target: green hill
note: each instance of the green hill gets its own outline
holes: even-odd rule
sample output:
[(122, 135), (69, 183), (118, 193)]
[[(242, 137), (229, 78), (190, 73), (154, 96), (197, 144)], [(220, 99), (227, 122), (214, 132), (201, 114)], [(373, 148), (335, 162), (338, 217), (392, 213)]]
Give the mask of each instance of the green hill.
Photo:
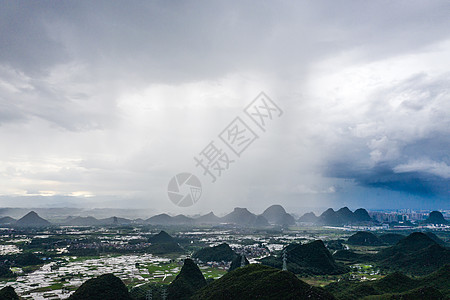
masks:
[(372, 297), (367, 297), (367, 299), (389, 299), (396, 300), (394, 299), (403, 300), (427, 300), (425, 299), (434, 300), (442, 300), (449, 299), (443, 295), (440, 291), (434, 288), (430, 287), (422, 287), (424, 288), (420, 288), (409, 291), (404, 293), (394, 294), (386, 294), (379, 297), (374, 298)]
[(359, 231), (348, 238), (348, 244), (355, 245), (367, 246), (371, 246), (382, 245), (383, 243), (377, 236), (370, 232), (360, 231)]
[[(350, 250), (338, 250), (333, 254), (333, 258), (336, 260), (341, 261), (347, 263), (359, 263), (367, 261), (367, 255), (356, 253)], [(369, 255), (369, 261), (371, 260)]]
[(429, 215), (429, 216), (424, 222), (424, 223), (435, 224), (448, 224), (448, 222), (443, 216), (441, 212), (437, 211), (432, 211)]
[(0, 290), (0, 300), (18, 300), (20, 299), (16, 292), (15, 291), (11, 286), (6, 286)]
[(205, 286), (206, 286), (206, 281), (202, 273), (196, 264), (190, 259), (185, 259), (184, 264), (180, 272), (169, 286), (167, 290), (168, 294), (168, 300), (179, 300), (188, 299), (197, 291)]
[(130, 296), (135, 300), (148, 300), (147, 295), (148, 297), (149, 291), (152, 296), (151, 300), (163, 300), (164, 292), (167, 298), (167, 285), (165, 284), (158, 283), (152, 282), (148, 282), (144, 284), (139, 284), (133, 287), (129, 292)]
[(153, 236), (152, 236), (148, 239), (151, 244), (148, 248), (147, 251), (153, 254), (164, 254), (183, 253), (184, 251), (175, 240), (175, 239), (166, 232), (162, 231), (157, 234)]
[(10, 278), (15, 277), (15, 274), (10, 270), (9, 266), (2, 264), (0, 264), (0, 278)]
[(435, 272), (434, 272), (426, 276), (419, 279), (418, 280), (420, 286), (428, 286), (433, 287), (439, 290), (445, 295), (450, 298), (450, 265), (446, 265)]
[(401, 234), (391, 233), (386, 233), (388, 234), (383, 234), (379, 235), (379, 238), (384, 244), (389, 245), (394, 245), (400, 241), (401, 240), (405, 238), (405, 236)]
[(399, 241), (396, 245), (382, 250), (373, 257), (377, 260), (380, 267), (394, 271), (401, 271), (409, 274), (420, 275), (425, 275), (437, 270), (441, 267), (447, 264), (450, 264), (450, 250), (438, 244), (426, 234), (418, 232), (414, 232), (407, 237)]
[(0, 255), (0, 261), (5, 262), (6, 262), (12, 266), (22, 267), (34, 265), (38, 265), (43, 263), (43, 261), (33, 253), (29, 252), (24, 252), (26, 253), (21, 253), (5, 255)]
[(236, 254), (230, 247), (228, 244), (224, 243), (221, 244), (216, 246), (203, 248), (195, 253), (192, 257), (193, 258), (197, 259), (203, 262), (216, 261), (216, 262), (227, 261), (231, 261), (235, 258)]
[(232, 271), (244, 265), (244, 266), (249, 264), (249, 262), (245, 256), (246, 255), (236, 255), (232, 262), (231, 263), (230, 267), (228, 271)]
[(117, 300), (119, 299), (124, 300), (132, 300), (128, 292), (128, 289), (120, 279), (112, 274), (105, 274), (98, 277), (90, 279), (83, 283), (68, 299), (71, 300)]
[(442, 246), (446, 246), (446, 242), (445, 242), (441, 239), (435, 234), (431, 232), (424, 232), (425, 234), (438, 244)]
[(390, 270), (398, 270), (409, 274), (418, 275), (425, 275), (437, 270), (445, 264), (450, 264), (450, 250), (436, 244), (420, 250), (414, 253), (408, 255), (402, 253), (398, 253), (391, 257), (379, 262), (379, 265)]
[(343, 250), (347, 248), (342, 244), (346, 242), (345, 241), (341, 239), (336, 239), (338, 240), (329, 240), (325, 242), (326, 247), (331, 250)]
[(427, 276), (417, 279), (413, 279), (401, 273), (395, 272), (379, 280), (373, 281), (358, 282), (352, 281), (342, 281), (329, 284), (324, 288), (329, 292), (333, 294), (337, 299), (377, 299), (443, 299), (450, 296), (450, 266), (447, 265), (439, 270)]
[[(348, 268), (338, 263), (336, 263), (333, 257), (320, 239), (306, 244), (291, 244), (286, 247), (287, 261), (287, 269), (295, 274), (310, 275), (342, 274), (348, 272)], [(271, 256), (260, 260), (262, 264), (277, 268), (282, 268), (282, 258), (281, 254), (277, 257)]]
[(152, 236), (147, 240), (151, 243), (171, 243), (175, 242), (175, 239), (166, 232), (165, 231), (161, 231), (157, 234)]
[(436, 244), (432, 239), (425, 234), (420, 232), (415, 232), (401, 240), (393, 246), (382, 250), (377, 254), (378, 259), (385, 259), (391, 257), (396, 254), (401, 253), (405, 254), (409, 254)]
[(300, 280), (292, 273), (257, 264), (251, 264), (235, 270), (226, 274), (218, 280), (216, 280), (196, 293), (191, 299), (196, 300), (226, 300), (231, 299), (235, 300), (262, 299), (334, 299), (333, 296), (322, 289), (313, 287)]

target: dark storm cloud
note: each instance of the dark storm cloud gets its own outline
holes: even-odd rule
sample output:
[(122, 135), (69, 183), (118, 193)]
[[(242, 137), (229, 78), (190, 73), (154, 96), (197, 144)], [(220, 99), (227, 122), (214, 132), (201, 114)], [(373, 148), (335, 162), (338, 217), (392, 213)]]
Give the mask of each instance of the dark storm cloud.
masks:
[(375, 167), (366, 169), (349, 169), (349, 162), (343, 163), (336, 163), (328, 165), (327, 175), (338, 178), (354, 180), (357, 184), (365, 187), (386, 189), (395, 191), (399, 191), (426, 197), (449, 197), (450, 193), (449, 188), (450, 180), (442, 177), (424, 172), (420, 172), (414, 171), (402, 173), (397, 173), (393, 170), (393, 166), (386, 165), (379, 165)]
[(90, 1), (28, 3), (20, 2), (7, 2), (2, 11), (1, 60), (22, 70), (38, 72), (46, 70), (54, 64), (74, 60), (79, 60), (94, 67), (93, 72), (112, 72), (119, 76), (159, 81), (192, 80), (219, 76), (236, 70), (274, 68), (280, 71), (305, 65), (313, 59), (352, 48), (364, 50), (363, 59), (373, 59), (397, 53), (404, 53), (427, 45), (447, 35), (441, 28), (448, 24), (445, 2), (437, 2), (433, 5), (419, 1), (380, 1), (368, 3), (361, 2), (337, 3), (327, 1), (293, 3), (289, 2), (266, 3), (242, 2), (238, 5), (230, 2), (171, 2), (163, 1), (141, 2), (130, 5), (126, 2)]
[[(383, 188), (431, 197), (435, 196), (450, 197), (450, 159), (448, 149), (450, 149), (450, 118), (448, 113), (450, 108), (450, 90), (448, 86), (450, 76), (446, 74), (438, 78), (431, 80), (424, 74), (420, 74), (396, 84), (390, 89), (379, 91), (375, 94), (366, 111), (362, 115), (364, 120), (346, 132), (342, 135), (340, 152), (333, 156), (325, 168), (328, 176), (353, 180), (362, 186)], [(364, 128), (365, 123), (376, 129), (367, 129), (358, 131), (358, 127)]]
[(0, 18), (0, 63), (20, 70), (24, 72), (36, 73), (40, 73), (57, 63), (63, 62), (68, 59), (66, 50), (61, 42), (51, 37), (48, 33), (46, 27), (46, 22), (53, 17), (54, 11), (48, 11), (46, 6), (53, 6), (50, 2), (44, 3), (17, 1), (1, 1)]

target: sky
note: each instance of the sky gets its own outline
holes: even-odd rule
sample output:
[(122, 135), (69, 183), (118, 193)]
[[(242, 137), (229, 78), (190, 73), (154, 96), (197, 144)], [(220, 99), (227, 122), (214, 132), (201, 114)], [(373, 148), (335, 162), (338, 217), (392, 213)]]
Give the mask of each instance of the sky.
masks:
[[(163, 212), (192, 214), (213, 211), (219, 214), (238, 206), (260, 213), (270, 204), (281, 204), (289, 211), (306, 211), (314, 208), (341, 207), (377, 209), (450, 209), (450, 22), (448, 1), (144, 1), (137, 2), (119, 1), (2, 1), (0, 10), (0, 207), (85, 207), (136, 208)], [(191, 206), (181, 208), (170, 201), (167, 190), (169, 181), (179, 173), (194, 174), (201, 183), (201, 198)], [(237, 157), (219, 136), (237, 116), (258, 137)], [(211, 142), (231, 161), (215, 180), (193, 159), (199, 158)], [(263, 131), (244, 111), (262, 91), (279, 108), (267, 121)]]

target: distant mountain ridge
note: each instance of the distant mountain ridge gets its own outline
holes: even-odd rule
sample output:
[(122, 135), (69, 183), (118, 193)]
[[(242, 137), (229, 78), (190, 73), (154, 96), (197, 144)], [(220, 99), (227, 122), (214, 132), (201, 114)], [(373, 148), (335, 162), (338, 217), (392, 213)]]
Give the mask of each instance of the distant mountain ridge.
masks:
[(233, 211), (222, 217), (216, 216), (213, 212), (194, 218), (188, 217), (183, 215), (171, 216), (165, 213), (153, 216), (144, 221), (146, 223), (154, 225), (182, 225), (205, 224), (211, 225), (218, 224), (233, 224), (239, 226), (262, 227), (273, 225), (295, 225), (295, 218), (286, 212), (284, 208), (280, 205), (273, 205), (268, 208), (260, 215), (255, 214), (251, 212), (246, 208), (237, 207), (233, 209)]
[(326, 225), (339, 226), (353, 224), (359, 224), (376, 223), (376, 221), (371, 218), (368, 213), (364, 208), (358, 208), (353, 212), (347, 207), (343, 207), (336, 211), (331, 208), (329, 208), (323, 212), (318, 218), (313, 212), (307, 213), (300, 217), (298, 221), (305, 223), (313, 223), (319, 225)]
[[(225, 226), (230, 225), (255, 228), (273, 226), (291, 226), (296, 224), (296, 222), (316, 225), (320, 226), (324, 225), (333, 226), (356, 225), (374, 225), (379, 222), (371, 218), (367, 211), (363, 208), (358, 208), (353, 212), (347, 207), (343, 207), (336, 211), (330, 207), (317, 217), (313, 212), (306, 213), (297, 220), (280, 205), (276, 204), (270, 206), (260, 215), (250, 212), (247, 208), (237, 207), (233, 209), (233, 211), (222, 217), (219, 217), (212, 212), (196, 217), (192, 217), (181, 214), (174, 216), (164, 213), (152, 216), (146, 219), (131, 219), (114, 216), (100, 219), (93, 216), (69, 216), (62, 220), (58, 219), (51, 223), (38, 215), (33, 211), (28, 213), (33, 213), (22, 220), (25, 216), (17, 221), (9, 216), (0, 217), (0, 225), (13, 226), (48, 226), (52, 224), (68, 226), (102, 226), (138, 224), (160, 225), (164, 226), (197, 225), (212, 225)], [(421, 224), (450, 224), (439, 211), (433, 211), (427, 219)], [(32, 225), (24, 225), (29, 222)]]

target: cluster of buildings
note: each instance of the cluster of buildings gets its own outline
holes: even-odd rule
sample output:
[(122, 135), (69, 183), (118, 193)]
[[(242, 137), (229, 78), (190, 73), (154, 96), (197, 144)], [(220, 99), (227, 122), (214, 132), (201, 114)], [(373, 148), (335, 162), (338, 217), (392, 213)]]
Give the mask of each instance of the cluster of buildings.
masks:
[(126, 242), (110, 241), (103, 241), (101, 242), (76, 243), (72, 243), (68, 248), (69, 253), (70, 252), (75, 250), (86, 249), (105, 250), (109, 250), (136, 251), (145, 249), (149, 247), (151, 243), (143, 242), (131, 244)]
[(248, 258), (255, 258), (264, 257), (270, 254), (270, 252), (267, 247), (256, 245), (249, 245), (251, 246), (246, 246), (241, 248), (237, 248), (233, 249), (235, 252), (241, 255), (243, 254)]
[[(390, 211), (370, 211), (369, 214), (371, 217), (381, 223), (388, 222), (386, 223), (396, 222), (400, 222), (409, 221), (414, 222), (426, 220), (429, 215), (430, 211), (428, 210), (421, 210), (403, 209), (400, 210)], [(447, 218), (450, 218), (450, 210), (445, 210), (440, 212)]]

